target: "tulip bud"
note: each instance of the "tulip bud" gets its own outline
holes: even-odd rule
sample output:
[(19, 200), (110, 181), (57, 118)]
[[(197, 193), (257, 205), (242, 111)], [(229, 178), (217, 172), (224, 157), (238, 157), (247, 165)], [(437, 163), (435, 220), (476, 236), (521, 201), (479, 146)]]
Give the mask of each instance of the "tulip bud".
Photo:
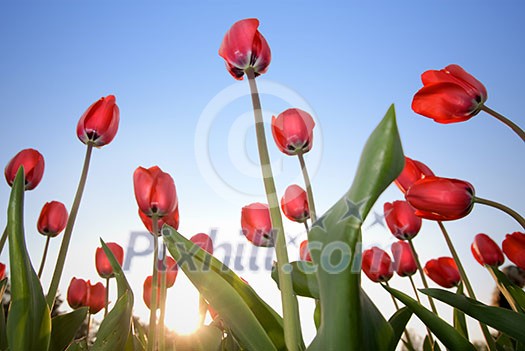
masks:
[(419, 233), (422, 223), (421, 217), (416, 216), (413, 208), (405, 201), (395, 201), (392, 203), (386, 202), (384, 205), (384, 216), (388, 227), (393, 235), (400, 240), (406, 240), (411, 239)]
[(297, 185), (290, 185), (286, 190), (284, 195), (281, 199), (281, 207), (285, 216), (289, 219), (293, 221), (302, 223), (306, 221), (310, 217), (309, 210), (307, 195), (303, 189)]
[(303, 240), (305, 241), (302, 241), (299, 248), (299, 252), (300, 260), (307, 261), (312, 261), (310, 253), (308, 246), (308, 240)]
[(278, 148), (284, 153), (288, 155), (295, 155), (299, 153), (307, 153), (311, 148), (313, 144), (313, 130), (315, 123), (310, 114), (298, 108), (290, 108), (281, 113), (277, 117), (273, 116), (271, 124), (272, 128), (272, 134)]
[(405, 195), (407, 191), (415, 182), (428, 176), (434, 176), (434, 174), (430, 168), (423, 163), (419, 161), (411, 159), (405, 156), (405, 164), (403, 169), (399, 176), (396, 178), (395, 183)]
[(393, 267), (391, 259), (389, 255), (383, 250), (377, 247), (373, 247), (370, 249), (364, 250), (362, 256), (362, 271), (366, 274), (368, 278), (374, 282), (387, 282), (393, 275)]
[(417, 265), (415, 260), (413, 251), (408, 243), (404, 241), (399, 241), (392, 244), (391, 249), (394, 260), (394, 269), (398, 275), (402, 277), (409, 276), (413, 275), (417, 270)]
[(417, 113), (427, 117), (431, 118), (436, 122), (445, 124), (465, 121), (476, 115), (480, 110), (487, 98), (487, 92), (484, 85), (458, 65), (449, 65), (445, 69), (439, 70), (430, 70), (423, 73), (421, 77), (424, 86), (415, 94), (412, 104), (412, 109)]
[(4, 279), (5, 277), (6, 265), (2, 263), (0, 263), (0, 281)]
[(89, 314), (95, 314), (105, 307), (106, 301), (106, 289), (102, 283), (98, 283), (94, 285), (91, 284), (89, 280), (88, 280), (87, 284), (89, 287), (88, 300), (87, 305), (89, 308)]
[(507, 234), (502, 244), (503, 251), (507, 257), (521, 269), (525, 270), (525, 233), (519, 232), (515, 232), (511, 234)]
[(68, 213), (65, 206), (60, 202), (56, 201), (46, 202), (41, 211), (40, 215), (38, 219), (37, 226), (38, 231), (43, 235), (52, 237), (56, 237), (66, 226), (68, 219)]
[(476, 235), (473, 242), (471, 246), (471, 250), (474, 257), (481, 265), (496, 266), (496, 267), (502, 265), (504, 261), (503, 253), (499, 247), (488, 235), (481, 233)]
[(219, 55), (225, 60), (226, 66), (229, 72), (235, 79), (242, 80), (246, 69), (250, 67), (253, 68), (255, 76), (265, 73), (267, 70), (271, 60), (271, 51), (265, 39), (258, 30), (259, 20), (252, 18), (238, 21), (227, 32), (221, 44), (219, 51)]
[[(109, 278), (114, 277), (113, 269), (107, 256), (102, 247), (96, 248), (96, 255), (95, 259), (96, 267), (98, 273), (101, 277), (105, 279)], [(111, 242), (106, 243), (106, 244), (113, 254), (120, 265), (122, 266), (124, 257), (124, 250), (119, 244)]]
[(89, 288), (87, 282), (82, 279), (72, 278), (68, 288), (67, 295), (67, 300), (70, 307), (74, 309), (77, 309), (81, 307), (87, 306), (88, 298), (88, 290)]
[(425, 219), (443, 221), (459, 219), (469, 214), (473, 207), (475, 190), (471, 184), (465, 181), (454, 179), (430, 176), (418, 181), (410, 187), (405, 196), (407, 201), (415, 210), (416, 215)]
[(455, 262), (452, 257), (439, 257), (441, 258), (429, 260), (424, 267), (424, 271), (426, 275), (436, 283), (441, 286), (445, 288), (450, 288), (458, 285), (461, 280), (459, 271)]
[(24, 167), (25, 183), (25, 190), (32, 190), (39, 184), (43, 176), (45, 165), (43, 156), (36, 150), (32, 149), (24, 149), (15, 155), (9, 162), (6, 167), (4, 172), (7, 183), (12, 186), (19, 168), (22, 166)]
[(255, 246), (270, 247), (274, 247), (274, 240), (271, 221), (270, 213), (268, 205), (260, 203), (253, 203), (242, 208), (241, 217), (241, 226), (243, 233), (249, 241), (253, 243)]
[(167, 215), (173, 213), (178, 205), (176, 190), (174, 182), (170, 174), (163, 172), (159, 167), (155, 166), (148, 169), (139, 166), (135, 171), (133, 177), (135, 196), (140, 210), (149, 217), (155, 215), (159, 218)]
[(114, 138), (117, 132), (119, 123), (119, 109), (116, 103), (116, 98), (112, 95), (108, 95), (107, 97), (103, 97), (89, 107), (81, 117), (77, 125), (77, 137), (85, 144), (91, 144), (96, 147), (101, 147), (111, 142)]
[(202, 249), (212, 255), (213, 255), (213, 242), (212, 240), (207, 234), (203, 233), (198, 233), (190, 238), (190, 241), (197, 245)]

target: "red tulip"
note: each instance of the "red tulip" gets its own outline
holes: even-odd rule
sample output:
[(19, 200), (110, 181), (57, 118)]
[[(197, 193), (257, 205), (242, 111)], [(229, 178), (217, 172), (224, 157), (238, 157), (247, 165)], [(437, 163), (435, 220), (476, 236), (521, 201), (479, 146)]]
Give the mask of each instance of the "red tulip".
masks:
[(386, 202), (384, 205), (384, 212), (385, 220), (389, 229), (395, 237), (401, 240), (407, 240), (413, 238), (419, 233), (422, 223), (421, 218), (415, 215), (414, 209), (405, 201), (395, 201), (392, 203)]
[(393, 275), (393, 267), (391, 259), (389, 255), (383, 250), (377, 247), (373, 247), (370, 249), (364, 250), (362, 256), (362, 271), (366, 274), (368, 278), (374, 282), (387, 282)]
[(303, 223), (310, 217), (309, 210), (307, 195), (305, 191), (301, 187), (297, 185), (290, 185), (285, 191), (284, 195), (281, 199), (281, 207), (286, 217), (291, 220), (297, 222)]
[(246, 238), (256, 246), (269, 247), (274, 247), (274, 241), (271, 220), (270, 213), (268, 205), (260, 203), (253, 203), (242, 208), (241, 217), (241, 227)]
[(85, 306), (87, 306), (89, 290), (87, 282), (82, 279), (78, 279), (73, 277), (69, 285), (67, 293), (67, 301), (71, 308), (76, 309)]
[[(168, 256), (166, 256), (166, 285), (168, 288), (173, 286), (176, 280), (176, 279), (178, 272), (178, 266), (176, 262), (172, 257)], [(160, 286), (161, 282), (160, 280), (160, 276), (159, 274), (158, 286), (160, 290)], [(163, 272), (162, 268), (160, 271)]]
[(507, 234), (502, 244), (503, 251), (508, 258), (520, 268), (525, 270), (525, 233), (519, 232), (515, 232), (511, 234)]
[[(145, 280), (143, 286), (143, 298), (144, 302), (149, 309), (151, 309), (152, 286), (152, 276), (148, 276)], [(157, 302), (157, 309), (161, 308), (160, 307), (158, 302), (160, 301), (160, 284), (158, 284), (156, 300)]]
[(288, 155), (295, 155), (299, 153), (307, 153), (311, 149), (313, 142), (313, 130), (315, 123), (310, 114), (302, 110), (296, 108), (292, 108), (286, 110), (277, 116), (278, 117), (272, 116), (272, 134), (279, 149), (284, 153)]
[(46, 203), (43, 207), (39, 216), (37, 224), (37, 228), (40, 233), (46, 236), (55, 237), (65, 228), (68, 220), (68, 213), (66, 209), (65, 205), (60, 202), (56, 201), (52, 201)]
[(43, 156), (36, 150), (32, 149), (24, 149), (15, 155), (6, 166), (4, 174), (8, 184), (12, 186), (19, 168), (22, 166), (24, 167), (25, 181), (25, 190), (33, 190), (40, 182), (43, 176), (45, 165)]
[(305, 241), (302, 241), (299, 248), (299, 252), (300, 260), (307, 261), (312, 261), (310, 253), (308, 246), (308, 240), (303, 240)]
[(212, 240), (207, 234), (203, 233), (198, 233), (190, 238), (190, 242), (191, 241), (210, 254), (213, 255), (213, 242)]
[(477, 114), (480, 110), (483, 104), (487, 99), (487, 92), (484, 85), (458, 65), (449, 65), (445, 69), (439, 70), (430, 70), (423, 73), (421, 77), (424, 86), (415, 95), (412, 104), (412, 109), (417, 113), (430, 118), (439, 123), (454, 123), (468, 120)]
[(256, 76), (266, 72), (271, 60), (271, 51), (265, 39), (258, 30), (259, 21), (253, 18), (237, 21), (227, 32), (222, 42), (219, 50), (219, 54), (225, 61), (227, 69), (235, 79), (242, 80), (246, 69), (252, 67)]
[(399, 241), (392, 244), (391, 249), (394, 260), (394, 269), (399, 276), (410, 276), (414, 274), (417, 270), (417, 265), (415, 260), (413, 251), (408, 243), (404, 241)]
[(0, 263), (0, 281), (4, 279), (5, 277), (6, 265), (2, 263)]
[(504, 258), (503, 253), (499, 247), (488, 235), (480, 233), (476, 235), (473, 242), (471, 246), (471, 250), (474, 257), (481, 265), (496, 266), (501, 266), (504, 262)]
[(405, 164), (403, 170), (400, 174), (395, 181), (395, 183), (401, 191), (405, 194), (410, 187), (417, 181), (426, 177), (427, 176), (434, 176), (434, 174), (430, 168), (423, 163), (419, 161), (411, 159), (405, 156)]
[[(101, 277), (105, 279), (113, 277), (114, 275), (113, 269), (107, 256), (102, 247), (96, 248), (96, 255), (95, 259), (96, 267), (98, 273)], [(106, 243), (106, 244), (113, 254), (120, 265), (122, 266), (124, 257), (124, 250), (119, 244), (111, 242)]]
[(424, 271), (426, 275), (439, 285), (445, 288), (450, 288), (458, 285), (461, 279), (459, 271), (455, 262), (452, 257), (439, 257), (441, 258), (429, 260), (424, 267)]
[(103, 146), (111, 142), (114, 138), (117, 132), (119, 123), (119, 109), (116, 103), (115, 95), (108, 95), (107, 97), (103, 97), (89, 107), (80, 118), (77, 127), (77, 137), (85, 144), (91, 144), (97, 147)]
[[(161, 237), (161, 230), (164, 224), (166, 224), (178, 230), (179, 224), (179, 211), (177, 206), (173, 212), (159, 219), (158, 220), (158, 231), (157, 235)], [(152, 218), (144, 214), (139, 208), (138, 213), (143, 223), (151, 234), (153, 234), (152, 222)]]
[(174, 182), (172, 178), (169, 174), (162, 171), (157, 165), (148, 169), (139, 166), (135, 171), (133, 176), (135, 196), (140, 210), (149, 217), (155, 216), (162, 217), (174, 212), (178, 204), (176, 190)]
[(431, 176), (420, 180), (410, 187), (405, 196), (407, 201), (415, 210), (416, 215), (426, 219), (443, 221), (459, 219), (469, 214), (473, 207), (475, 190), (471, 184), (465, 181), (455, 179), (436, 177)]
[(89, 308), (89, 314), (95, 314), (105, 307), (106, 299), (106, 289), (103, 284), (99, 282), (94, 285), (91, 284), (89, 279), (87, 283), (89, 286), (88, 301), (87, 305)]

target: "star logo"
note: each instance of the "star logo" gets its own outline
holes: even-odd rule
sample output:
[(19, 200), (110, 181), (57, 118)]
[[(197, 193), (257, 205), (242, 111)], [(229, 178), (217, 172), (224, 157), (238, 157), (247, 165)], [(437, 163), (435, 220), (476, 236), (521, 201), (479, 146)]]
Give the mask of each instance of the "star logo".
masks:
[(385, 216), (374, 211), (374, 218), (373, 222), (366, 228), (368, 229), (376, 225), (380, 225), (381, 227), (385, 228), (384, 220)]
[(363, 219), (362, 216), (362, 209), (367, 200), (368, 199), (361, 200), (360, 202), (356, 203), (355, 203), (351, 200), (347, 198), (345, 198), (346, 211), (343, 215), (339, 220), (338, 223), (345, 221), (353, 217), (357, 219), (360, 223)]

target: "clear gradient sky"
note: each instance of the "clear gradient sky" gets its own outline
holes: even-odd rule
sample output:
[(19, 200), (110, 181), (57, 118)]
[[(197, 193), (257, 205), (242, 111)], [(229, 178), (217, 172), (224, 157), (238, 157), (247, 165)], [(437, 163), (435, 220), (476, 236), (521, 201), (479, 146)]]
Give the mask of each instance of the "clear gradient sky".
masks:
[[(314, 114), (317, 123), (313, 150), (306, 156), (311, 172), (318, 212), (324, 212), (350, 187), (362, 146), (391, 103), (395, 103), (405, 154), (428, 164), (438, 175), (469, 180), (479, 196), (497, 200), (523, 213), (524, 145), (510, 129), (483, 113), (465, 123), (444, 126), (411, 112), (412, 95), (421, 87), (420, 74), (427, 69), (439, 69), (456, 62), (484, 83), (489, 95), (487, 104), (525, 127), (522, 83), (525, 79), (525, 5), (521, 0), (493, 1), (261, 1), (30, 1), (18, 2), (1, 0), (0, 5), (0, 117), (2, 121), (0, 160), (2, 167), (22, 148), (36, 148), (45, 156), (46, 166), (43, 182), (26, 196), (26, 237), (34, 265), (39, 263), (45, 239), (36, 232), (36, 219), (45, 201), (58, 200), (71, 207), (86, 147), (76, 138), (75, 127), (84, 110), (102, 95), (115, 94), (121, 111), (120, 127), (114, 142), (93, 153), (92, 163), (60, 290), (64, 293), (72, 276), (99, 281), (94, 265), (94, 253), (100, 238), (127, 246), (131, 231), (143, 231), (133, 193), (132, 174), (136, 167), (158, 165), (174, 177), (179, 197), (181, 221), (180, 231), (187, 236), (217, 228), (216, 244), (249, 245), (239, 235), (241, 206), (265, 199), (258, 169), (248, 83), (233, 81), (217, 52), (224, 34), (235, 21), (250, 17), (260, 18), (260, 30), (272, 48), (272, 61), (267, 74), (258, 79), (266, 121), (288, 107), (301, 107)], [(469, 247), (475, 234), (485, 232), (501, 243), (504, 235), (520, 229), (516, 222), (493, 209), (476, 206), (469, 217), (446, 224), (481, 300), (489, 303), (493, 285), (490, 276), (472, 258)], [(196, 323), (197, 295), (181, 273), (168, 296), (168, 326), (179, 331), (190, 331)], [(449, 254), (436, 224), (426, 221), (414, 243), (424, 261)], [(282, 155), (269, 139), (278, 190), (282, 194), (291, 181), (302, 185), (296, 159)], [(147, 311), (142, 301), (142, 281), (151, 271), (151, 257), (135, 258), (127, 275), (136, 293), (135, 313), (145, 319)], [(267, 271), (240, 273), (279, 311), (280, 296)], [(380, 224), (369, 228), (372, 217), (365, 225), (364, 244), (388, 248), (394, 239)], [(363, 278), (364, 287), (388, 318), (393, 311), (392, 302), (382, 289)], [(313, 338), (312, 301), (300, 299), (306, 341)], [(61, 239), (53, 239), (43, 281), (45, 291), (48, 286)], [(401, 193), (392, 185), (381, 197), (374, 209), (381, 214), (383, 202), (401, 199)], [(0, 185), (0, 213), (6, 213), (10, 187)], [(287, 222), (287, 235), (306, 238), (301, 225)], [(391, 285), (408, 290), (408, 282), (396, 276)], [(296, 260), (298, 247), (289, 246), (290, 257)], [(443, 317), (451, 318), (451, 311), (441, 307)], [(479, 329), (472, 323), (471, 332), (479, 338)], [(0, 216), (0, 227), (6, 224), (6, 216)], [(9, 261), (5, 251), (0, 260)], [(410, 327), (421, 330), (415, 321)]]

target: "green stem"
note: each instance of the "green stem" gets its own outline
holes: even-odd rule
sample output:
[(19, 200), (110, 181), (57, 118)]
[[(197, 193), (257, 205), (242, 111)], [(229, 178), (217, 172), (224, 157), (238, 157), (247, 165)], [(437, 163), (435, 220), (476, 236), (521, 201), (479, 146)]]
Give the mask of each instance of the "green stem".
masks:
[(518, 309), (516, 302), (508, 290), (505, 286), (505, 285), (500, 283), (497, 276), (494, 271), (494, 270), (498, 269), (497, 267), (487, 266), (486, 267), (490, 273), (494, 280), (498, 288), (503, 295), (505, 297), (513, 311), (514, 311), (518, 313), (522, 312)]
[[(418, 303), (422, 304), (421, 303), (418, 291), (416, 287), (413, 279), (412, 276), (408, 276), (413, 290), (416, 298), (418, 302)], [(430, 345), (431, 343), (433, 350), (434, 348), (434, 342), (432, 334), (429, 328), (427, 326), (427, 334), (429, 339)]]
[(90, 336), (89, 338), (90, 333), (91, 319), (91, 313), (88, 312), (87, 317), (87, 324), (86, 339), (86, 343), (88, 343), (89, 345), (90, 340)]
[(272, 226), (276, 236), (275, 245), (278, 273), (281, 290), (281, 296), (283, 312), (285, 341), (288, 351), (297, 351), (303, 343), (301, 334), (301, 330), (297, 298), (294, 294), (292, 284), (291, 273), (282, 268), (289, 263), (282, 220), (269, 157), (265, 134), (261, 105), (255, 79), (254, 69), (250, 67), (245, 70), (249, 82), (253, 106), (258, 148), (264, 184), (270, 211)]
[(310, 217), (313, 223), (317, 220), (314, 200), (313, 193), (309, 176), (302, 151), (300, 151), (297, 155), (299, 160), (306, 188)]
[(108, 312), (109, 298), (109, 287), (110, 277), (106, 278), (106, 291), (105, 302), (104, 317), (106, 317)]
[(308, 235), (310, 230), (307, 222), (305, 219), (304, 224), (306, 231), (306, 232)]
[(497, 112), (493, 110), (485, 105), (482, 105), (480, 109), (491, 115), (508, 126), (509, 127), (525, 142), (525, 133), (520, 127), (510, 120)]
[(525, 229), (525, 219), (519, 214), (515, 211), (508, 207), (504, 205), (494, 201), (478, 197), (474, 197), (474, 202), (496, 208), (506, 213), (512, 217)]
[[(472, 299), (476, 299), (474, 291), (461, 262), (449, 235), (441, 221), (437, 221), (438, 224), (442, 232), (448, 247), (458, 268), (461, 278), (467, 290), (469, 295)], [(496, 346), (495, 342), (490, 333), (487, 326), (480, 322), (480, 326), (490, 351), (496, 351)]]
[[(427, 281), (420, 262), (419, 257), (416, 250), (415, 249), (412, 239), (408, 239), (409, 244), (412, 250), (415, 261), (424, 287), (427, 289), (429, 288)], [(434, 314), (438, 315), (437, 309), (434, 302), (433, 298), (427, 295), (429, 303)]]
[(7, 226), (6, 224), (6, 228), (5, 228), (1, 238), (0, 239), (0, 254), (1, 254), (5, 245), (6, 241), (8, 237), (8, 233)]
[(88, 143), (83, 168), (74, 200), (71, 209), (61, 245), (54, 272), (46, 298), (49, 308), (53, 306), (56, 295), (63, 270), (68, 249), (71, 238), (74, 225), (87, 179), (90, 161), (93, 148), (93, 144)]
[[(148, 344), (147, 351), (156, 351), (156, 345), (157, 311), (157, 306), (158, 264), (158, 236), (153, 234), (154, 242), (154, 251), (153, 264), (152, 283), (150, 303), (150, 317), (149, 321)], [(155, 214), (152, 218), (152, 229), (153, 233), (158, 233), (158, 218)]]
[(160, 294), (160, 301), (159, 332), (159, 350), (164, 351), (166, 347), (165, 344), (165, 318), (166, 300), (167, 290), (166, 281), (167, 277), (166, 264), (166, 247), (163, 241), (161, 248), (162, 254), (162, 258), (158, 261), (161, 266), (161, 271)]
[(47, 236), (47, 237), (46, 241), (42, 258), (38, 273), (38, 278), (40, 279), (42, 274), (46, 259), (50, 241), (51, 237), (52, 236)]

